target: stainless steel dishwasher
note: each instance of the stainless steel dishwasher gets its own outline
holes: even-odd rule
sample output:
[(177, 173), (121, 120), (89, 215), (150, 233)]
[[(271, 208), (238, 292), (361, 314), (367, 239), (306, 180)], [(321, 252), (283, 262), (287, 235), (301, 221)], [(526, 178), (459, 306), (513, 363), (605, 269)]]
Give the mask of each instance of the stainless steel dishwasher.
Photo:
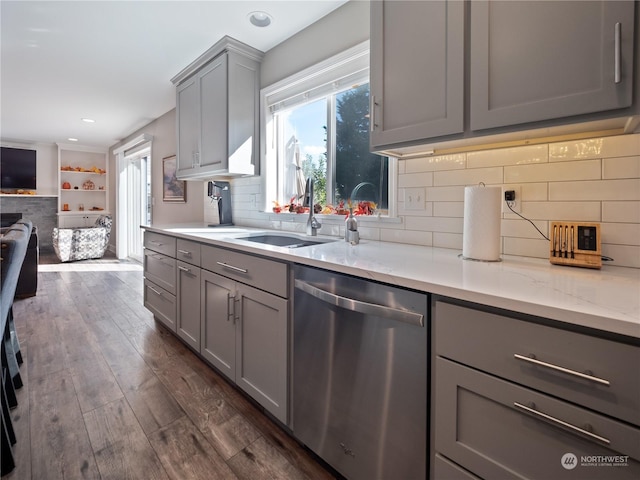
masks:
[(351, 480), (391, 479), (422, 480), (426, 479), (427, 437), (427, 333), (428, 295), (313, 268), (296, 265), (294, 269), (295, 282), (293, 336), (293, 432), (296, 437), (344, 476)]

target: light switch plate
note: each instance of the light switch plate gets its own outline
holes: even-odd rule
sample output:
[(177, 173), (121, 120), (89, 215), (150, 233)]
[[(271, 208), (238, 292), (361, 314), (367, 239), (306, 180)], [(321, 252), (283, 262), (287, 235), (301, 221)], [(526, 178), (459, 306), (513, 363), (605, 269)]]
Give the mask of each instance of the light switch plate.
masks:
[(425, 210), (425, 187), (414, 187), (412, 188), (405, 188), (404, 192), (405, 206), (405, 210)]

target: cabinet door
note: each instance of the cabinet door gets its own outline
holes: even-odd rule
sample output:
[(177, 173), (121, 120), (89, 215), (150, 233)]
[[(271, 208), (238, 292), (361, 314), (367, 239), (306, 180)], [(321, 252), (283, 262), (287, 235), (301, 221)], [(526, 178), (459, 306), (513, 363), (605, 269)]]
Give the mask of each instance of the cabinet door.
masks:
[(179, 172), (189, 171), (195, 168), (197, 155), (200, 151), (199, 140), (199, 111), (200, 113), (198, 85), (196, 78), (192, 78), (177, 87), (177, 96), (176, 100), (177, 110), (177, 137), (178, 145), (177, 149), (178, 153), (177, 163)]
[(471, 1), (470, 83), (470, 128), (474, 130), (566, 117), (627, 107), (632, 103), (634, 27), (635, 2), (588, 1), (542, 2), (538, 1)]
[(199, 73), (200, 103), (201, 107), (200, 126), (201, 151), (198, 166), (209, 171), (226, 169), (228, 164), (227, 115), (228, 110), (227, 103), (227, 77), (228, 61), (227, 54), (225, 53), (215, 59)]
[(281, 298), (242, 284), (238, 284), (238, 302), (235, 306), (241, 310), (236, 314), (240, 319), (236, 340), (236, 357), (237, 361), (236, 384), (258, 402), (283, 423), (287, 422), (287, 315), (288, 301)]
[(178, 280), (177, 291), (178, 305), (177, 326), (176, 331), (179, 337), (181, 338), (196, 351), (200, 352), (201, 325), (200, 318), (201, 311), (200, 306), (200, 291), (201, 273), (200, 268), (178, 260), (177, 265), (177, 274)]
[(236, 373), (236, 320), (233, 304), (236, 299), (235, 288), (235, 282), (219, 275), (203, 270), (201, 274), (201, 354), (216, 368), (233, 381), (235, 381)]
[(387, 145), (408, 142), (462, 132), (464, 115), (464, 2), (430, 1), (426, 2), (408, 1), (371, 1), (371, 148)]

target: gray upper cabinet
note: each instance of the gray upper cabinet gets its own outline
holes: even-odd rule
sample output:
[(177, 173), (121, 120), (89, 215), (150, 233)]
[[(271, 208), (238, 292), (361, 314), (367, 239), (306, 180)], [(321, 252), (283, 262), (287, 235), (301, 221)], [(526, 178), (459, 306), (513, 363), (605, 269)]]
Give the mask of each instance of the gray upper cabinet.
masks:
[(397, 157), (423, 154), (429, 150), (457, 148), (495, 142), (517, 140), (513, 133), (527, 130), (527, 137), (562, 135), (577, 131), (570, 125), (581, 123), (581, 131), (606, 129), (620, 133), (632, 132), (640, 120), (640, 77), (638, 63), (638, 1), (510, 1), (490, 0), (425, 2), (377, 0), (371, 2), (371, 150)]
[(237, 176), (253, 175), (257, 173), (259, 153), (259, 91), (261, 52), (229, 37), (225, 37), (171, 80), (176, 86), (178, 172), (176, 176), (180, 179), (209, 178), (216, 175)]
[(439, 1), (422, 2), (410, 1), (372, 1), (371, 6), (371, 61), (370, 80), (371, 102), (371, 146), (373, 150), (382, 146), (463, 132), (464, 103), (464, 3)]
[(529, 1), (510, 2), (500, 1), (471, 2), (470, 83), (470, 125), (472, 130), (491, 128), (623, 108), (632, 105), (633, 84), (634, 2), (627, 1), (615, 2), (609, 1), (551, 2)]

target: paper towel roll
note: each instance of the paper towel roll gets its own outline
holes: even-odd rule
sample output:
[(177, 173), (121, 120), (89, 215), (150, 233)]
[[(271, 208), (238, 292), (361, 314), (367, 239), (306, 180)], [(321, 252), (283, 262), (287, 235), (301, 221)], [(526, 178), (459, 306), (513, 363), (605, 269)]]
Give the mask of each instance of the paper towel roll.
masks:
[(463, 250), (462, 254), (464, 258), (487, 261), (500, 261), (501, 215), (501, 187), (473, 186), (465, 188), (464, 205)]

